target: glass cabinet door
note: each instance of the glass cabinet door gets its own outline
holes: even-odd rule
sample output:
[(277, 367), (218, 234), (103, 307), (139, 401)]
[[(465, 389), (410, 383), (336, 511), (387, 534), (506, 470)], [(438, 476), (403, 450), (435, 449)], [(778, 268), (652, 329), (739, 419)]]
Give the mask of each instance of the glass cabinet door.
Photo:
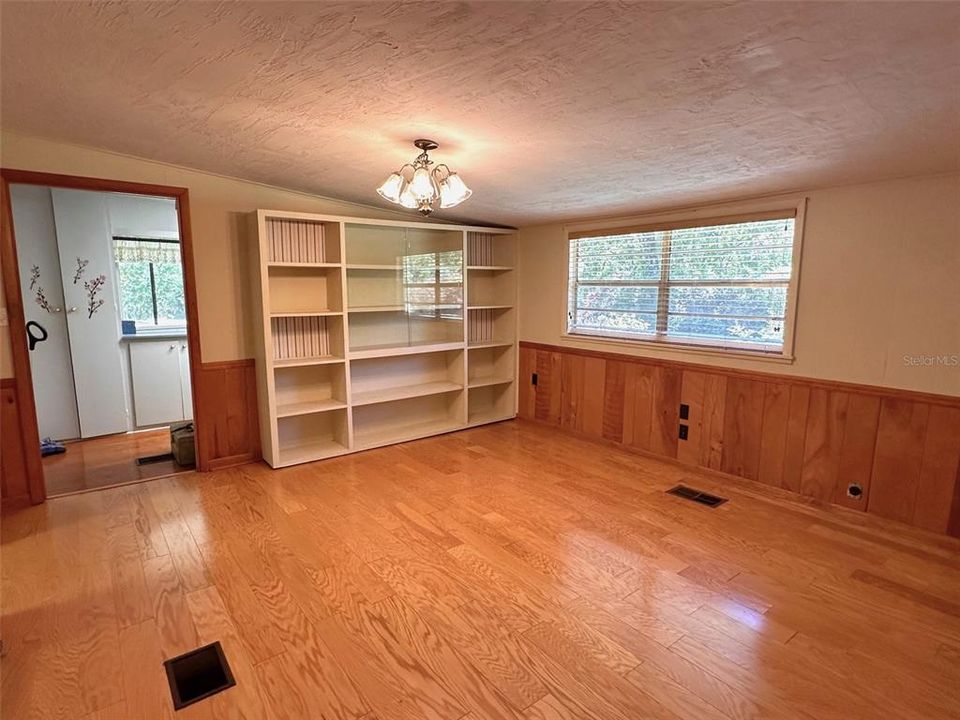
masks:
[(347, 224), (346, 230), (349, 330), (351, 352), (461, 342), (464, 338), (464, 264), (462, 232), (412, 228), (396, 228)]

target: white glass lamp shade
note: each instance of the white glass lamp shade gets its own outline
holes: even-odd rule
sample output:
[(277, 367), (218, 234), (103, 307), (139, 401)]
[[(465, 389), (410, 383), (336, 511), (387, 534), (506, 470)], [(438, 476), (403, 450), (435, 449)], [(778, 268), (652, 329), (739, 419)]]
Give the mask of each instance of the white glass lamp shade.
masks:
[(410, 183), (405, 183), (399, 195), (398, 203), (402, 206), (409, 209), (417, 209), (419, 206), (419, 202), (412, 192)]
[(419, 167), (414, 173), (409, 185), (410, 190), (415, 198), (419, 201), (432, 201), (436, 196), (436, 189), (430, 176), (430, 172), (424, 167)]
[(378, 194), (389, 201), (395, 203), (400, 203), (400, 197), (403, 189), (404, 179), (399, 173), (392, 173), (377, 190)]
[(455, 206), (468, 199), (472, 195), (472, 191), (465, 184), (456, 173), (450, 173), (440, 184), (440, 208), (447, 208)]

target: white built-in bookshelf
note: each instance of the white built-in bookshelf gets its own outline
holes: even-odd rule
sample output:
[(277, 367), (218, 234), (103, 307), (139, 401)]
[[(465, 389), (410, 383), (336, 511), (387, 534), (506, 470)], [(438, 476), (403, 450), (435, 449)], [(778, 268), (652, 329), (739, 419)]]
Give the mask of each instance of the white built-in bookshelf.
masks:
[(413, 222), (381, 221), (259, 209), (255, 215), (258, 398), (263, 456), (272, 467), (282, 467), (512, 418), (517, 407), (516, 235), (510, 230)]

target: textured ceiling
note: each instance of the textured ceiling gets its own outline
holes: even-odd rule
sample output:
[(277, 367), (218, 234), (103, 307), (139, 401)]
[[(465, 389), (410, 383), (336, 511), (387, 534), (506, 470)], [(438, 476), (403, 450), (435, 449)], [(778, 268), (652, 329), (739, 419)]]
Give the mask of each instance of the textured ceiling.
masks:
[(9, 130), (112, 150), (368, 204), (382, 203), (373, 191), (387, 173), (416, 155), (410, 141), (425, 135), (441, 142), (435, 158), (459, 170), (476, 194), (450, 217), (513, 224), (617, 213), (698, 201), (957, 169), (960, 157), (960, 3), (544, 3), (502, 2), (444, 3), (25, 3), (4, 1), (2, 7), (2, 125)]

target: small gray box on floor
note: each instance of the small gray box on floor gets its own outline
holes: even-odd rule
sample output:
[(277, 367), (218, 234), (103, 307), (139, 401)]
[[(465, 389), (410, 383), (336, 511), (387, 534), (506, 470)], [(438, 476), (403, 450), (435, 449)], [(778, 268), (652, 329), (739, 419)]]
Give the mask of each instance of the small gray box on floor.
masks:
[(196, 461), (195, 448), (195, 434), (193, 422), (173, 423), (170, 428), (171, 432), (171, 450), (177, 464), (184, 466), (194, 466)]

